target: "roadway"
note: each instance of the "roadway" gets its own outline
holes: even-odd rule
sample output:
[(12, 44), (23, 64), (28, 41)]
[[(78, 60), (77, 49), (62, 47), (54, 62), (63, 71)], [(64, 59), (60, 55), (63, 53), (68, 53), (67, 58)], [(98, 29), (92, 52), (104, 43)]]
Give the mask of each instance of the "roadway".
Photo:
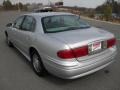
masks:
[(60, 79), (56, 77), (49, 74), (47, 76), (43, 77), (39, 77), (33, 72), (31, 67), (29, 63), (24, 56), (15, 49), (13, 48), (9, 48), (6, 43), (4, 34), (5, 26), (8, 23), (13, 21), (16, 16), (20, 15), (22, 13), (16, 12), (0, 12), (0, 90), (120, 90), (120, 54), (119, 56), (120, 50), (120, 43), (119, 39), (120, 31), (120, 25), (110, 24), (108, 23), (85, 19), (83, 20), (85, 20), (92, 25), (97, 27), (102, 28), (114, 33), (116, 36), (118, 40), (117, 42), (118, 50), (118, 54), (115, 59), (117, 60), (114, 63), (107, 67), (95, 73), (75, 80), (66, 80)]

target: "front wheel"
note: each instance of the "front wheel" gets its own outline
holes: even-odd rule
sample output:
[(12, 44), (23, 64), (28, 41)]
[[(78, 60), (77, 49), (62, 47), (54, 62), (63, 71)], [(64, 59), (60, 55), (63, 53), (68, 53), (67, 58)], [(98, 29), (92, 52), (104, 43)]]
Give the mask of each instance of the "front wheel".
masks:
[(40, 56), (37, 51), (34, 51), (31, 56), (32, 61), (32, 65), (34, 72), (39, 76), (41, 76), (45, 75), (45, 71), (46, 71), (42, 62)]
[(13, 45), (9, 39), (8, 35), (7, 37), (6, 35), (6, 41), (9, 47), (13, 47)]

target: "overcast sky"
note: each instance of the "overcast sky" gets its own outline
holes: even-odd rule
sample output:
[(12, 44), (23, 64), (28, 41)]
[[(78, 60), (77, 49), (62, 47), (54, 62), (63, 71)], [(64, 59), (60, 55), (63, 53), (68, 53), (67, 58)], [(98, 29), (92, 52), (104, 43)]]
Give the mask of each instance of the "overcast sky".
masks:
[[(100, 5), (106, 1), (104, 0), (63, 0), (64, 4), (64, 6), (78, 6), (83, 7), (94, 8), (98, 6), (99, 5)], [(19, 2), (26, 3), (35, 3), (42, 2), (44, 4), (48, 4), (48, 1), (54, 2), (57, 1), (61, 1), (59, 0), (9, 0), (13, 3)], [(0, 0), (0, 3), (4, 2), (2, 1), (4, 0)]]

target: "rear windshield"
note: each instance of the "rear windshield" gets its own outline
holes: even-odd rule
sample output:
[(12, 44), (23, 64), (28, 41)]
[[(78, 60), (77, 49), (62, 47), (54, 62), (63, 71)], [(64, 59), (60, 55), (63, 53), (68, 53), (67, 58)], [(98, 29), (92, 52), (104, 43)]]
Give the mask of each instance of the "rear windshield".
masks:
[(81, 20), (78, 16), (72, 15), (58, 15), (56, 16), (50, 16), (42, 18), (42, 22), (44, 30), (46, 33), (51, 33), (60, 32), (74, 30), (83, 29), (91, 27), (90, 26)]

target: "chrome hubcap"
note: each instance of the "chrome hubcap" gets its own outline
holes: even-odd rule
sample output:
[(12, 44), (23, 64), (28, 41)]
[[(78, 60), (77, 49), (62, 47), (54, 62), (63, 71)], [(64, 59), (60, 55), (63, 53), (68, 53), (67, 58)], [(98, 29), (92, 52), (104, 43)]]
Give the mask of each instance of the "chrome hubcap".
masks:
[(40, 72), (41, 68), (39, 58), (37, 55), (33, 55), (33, 63), (34, 69), (38, 72)]

